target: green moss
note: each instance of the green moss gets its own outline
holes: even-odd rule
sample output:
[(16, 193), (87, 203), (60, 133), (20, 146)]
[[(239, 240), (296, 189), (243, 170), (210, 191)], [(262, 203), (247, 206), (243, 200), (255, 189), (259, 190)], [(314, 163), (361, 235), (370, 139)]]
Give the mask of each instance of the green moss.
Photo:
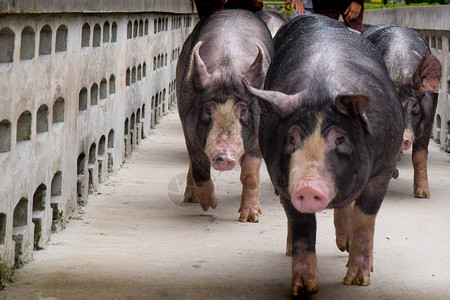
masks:
[(11, 268), (4, 262), (2, 261), (0, 261), (0, 290), (4, 288), (6, 284), (7, 281), (10, 280), (12, 272)]

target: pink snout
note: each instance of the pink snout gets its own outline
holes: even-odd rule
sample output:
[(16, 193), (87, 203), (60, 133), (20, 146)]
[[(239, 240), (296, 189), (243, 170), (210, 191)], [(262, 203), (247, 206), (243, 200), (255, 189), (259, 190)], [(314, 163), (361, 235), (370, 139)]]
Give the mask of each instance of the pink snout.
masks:
[(406, 150), (410, 149), (411, 145), (412, 145), (413, 135), (409, 130), (405, 130), (403, 138), (402, 149), (402, 151), (406, 151)]
[(219, 171), (226, 171), (231, 170), (235, 167), (237, 160), (227, 153), (221, 153), (219, 154), (213, 158), (212, 164), (213, 168)]
[(326, 194), (322, 191), (313, 187), (309, 186), (303, 186), (295, 190), (291, 197), (291, 201), (294, 207), (299, 211), (305, 213), (309, 213), (318, 212), (326, 208), (330, 200)]

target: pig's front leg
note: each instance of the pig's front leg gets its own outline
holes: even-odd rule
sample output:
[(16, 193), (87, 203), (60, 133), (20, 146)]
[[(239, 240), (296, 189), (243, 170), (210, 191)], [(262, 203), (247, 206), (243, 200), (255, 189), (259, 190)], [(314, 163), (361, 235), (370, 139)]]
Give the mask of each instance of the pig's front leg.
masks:
[(428, 184), (427, 171), (427, 160), (428, 150), (420, 150), (418, 151), (414, 151), (412, 155), (412, 160), (414, 171), (414, 193), (415, 197), (420, 198), (430, 198), (430, 192)]
[(370, 283), (370, 272), (373, 271), (373, 241), (376, 215), (367, 215), (361, 211), (359, 207), (355, 205), (352, 215), (353, 240), (350, 246), (349, 260), (347, 266), (347, 273), (343, 281), (346, 285), (358, 284), (356, 285), (368, 286)]
[[(302, 296), (315, 294), (319, 290), (317, 260), (315, 247), (316, 237), (316, 221), (315, 214), (303, 213), (298, 212), (292, 205), (290, 200), (282, 200), (283, 205), (288, 218), (288, 237), (291, 233), (292, 239), (292, 296)], [(288, 249), (291, 246), (287, 245)]]
[(336, 244), (339, 250), (343, 252), (345, 251), (349, 252), (351, 243), (352, 233), (352, 222), (351, 224), (352, 218), (353, 202), (345, 207), (339, 208), (334, 209), (334, 220), (336, 239)]
[(241, 174), (240, 179), (243, 186), (242, 191), (241, 202), (240, 207), (238, 212), (240, 213), (239, 221), (244, 222), (258, 222), (258, 214), (262, 213), (261, 211), (259, 197), (259, 182), (260, 180), (259, 175), (262, 158), (256, 157), (246, 154), (241, 161)]
[[(216, 208), (218, 201), (214, 190), (214, 186), (210, 177), (210, 173), (209, 165), (207, 169), (204, 164), (200, 164), (198, 161), (194, 161), (194, 164), (190, 159), (189, 164), (189, 169), (187, 174), (186, 187), (184, 195), (184, 202), (199, 203), (203, 210), (207, 211), (209, 207)], [(206, 168), (207, 171), (203, 170)]]
[(376, 216), (386, 193), (392, 172), (388, 170), (386, 172), (370, 179), (366, 187), (356, 200), (352, 212), (352, 234), (347, 269), (347, 273), (343, 281), (347, 285), (355, 284), (365, 286), (370, 285), (370, 272), (373, 271), (373, 244)]

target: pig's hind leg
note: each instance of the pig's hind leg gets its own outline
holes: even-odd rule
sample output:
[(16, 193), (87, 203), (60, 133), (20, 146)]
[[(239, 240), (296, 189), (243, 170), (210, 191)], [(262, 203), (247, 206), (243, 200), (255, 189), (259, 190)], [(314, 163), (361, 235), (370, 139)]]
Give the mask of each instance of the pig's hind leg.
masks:
[(184, 202), (193, 203), (199, 203), (203, 210), (207, 211), (209, 207), (216, 208), (218, 201), (214, 190), (214, 186), (210, 177), (210, 167), (197, 161), (192, 162), (190, 158), (189, 163), (189, 169), (187, 175), (186, 183), (186, 187), (184, 195)]
[(240, 213), (239, 221), (244, 222), (258, 222), (258, 214), (262, 213), (261, 211), (259, 197), (259, 185), (260, 177), (259, 175), (262, 158), (256, 157), (246, 154), (241, 161), (241, 172), (240, 179), (243, 186), (242, 191), (241, 202), (240, 207), (238, 212)]

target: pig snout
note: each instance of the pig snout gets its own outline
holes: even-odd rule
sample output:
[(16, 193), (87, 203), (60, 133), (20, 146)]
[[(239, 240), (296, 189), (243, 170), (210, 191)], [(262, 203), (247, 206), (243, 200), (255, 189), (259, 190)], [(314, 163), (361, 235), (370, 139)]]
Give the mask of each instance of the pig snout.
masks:
[(213, 158), (212, 163), (213, 168), (219, 171), (225, 171), (232, 170), (235, 166), (237, 161), (233, 156), (228, 153), (221, 152)]
[(323, 186), (319, 184), (314, 185), (310, 184), (299, 184), (293, 190), (291, 197), (291, 201), (294, 207), (299, 211), (305, 213), (309, 213), (318, 212), (326, 208), (330, 200), (328, 190)]
[(402, 151), (410, 149), (411, 146), (413, 141), (414, 137), (413, 133), (408, 129), (406, 129), (404, 133), (402, 147)]

